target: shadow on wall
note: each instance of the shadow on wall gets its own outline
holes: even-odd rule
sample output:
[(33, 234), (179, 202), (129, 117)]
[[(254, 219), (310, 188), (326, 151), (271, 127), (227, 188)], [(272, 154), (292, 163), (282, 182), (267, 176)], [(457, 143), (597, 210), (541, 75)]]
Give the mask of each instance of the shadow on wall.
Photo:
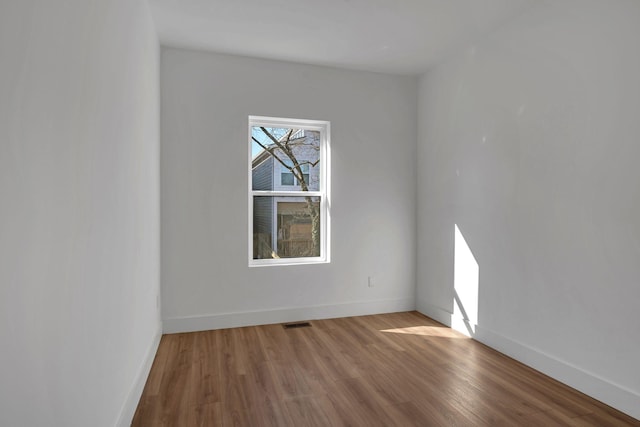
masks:
[(457, 224), (455, 224), (454, 245), (454, 278), (453, 301), (453, 311), (451, 321), (451, 327), (460, 332), (471, 337), (475, 335), (478, 318), (479, 272), (479, 266), (466, 240)]

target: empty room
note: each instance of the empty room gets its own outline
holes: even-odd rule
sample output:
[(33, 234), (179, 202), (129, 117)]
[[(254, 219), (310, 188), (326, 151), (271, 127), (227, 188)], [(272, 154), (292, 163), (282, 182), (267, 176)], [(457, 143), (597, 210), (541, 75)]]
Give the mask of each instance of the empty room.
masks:
[(640, 99), (640, 2), (633, 0), (180, 0), (0, 0), (0, 387), (0, 426), (27, 426), (640, 426)]

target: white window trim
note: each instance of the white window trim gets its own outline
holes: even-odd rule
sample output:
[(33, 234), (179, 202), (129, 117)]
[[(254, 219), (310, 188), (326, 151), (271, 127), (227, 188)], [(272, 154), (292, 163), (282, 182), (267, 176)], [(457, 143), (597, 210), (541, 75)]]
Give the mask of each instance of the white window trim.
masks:
[[(248, 257), (249, 267), (298, 265), (309, 264), (322, 264), (330, 262), (330, 159), (330, 121), (281, 118), (258, 116), (249, 116), (248, 137), (248, 231)], [(253, 191), (252, 186), (252, 151), (251, 146), (252, 128), (257, 126), (291, 128), (297, 128), (320, 132), (320, 170), (319, 191)], [(293, 197), (300, 196), (320, 197), (320, 228), (321, 232), (320, 257), (283, 258), (277, 259), (253, 259), (253, 198), (260, 195)]]

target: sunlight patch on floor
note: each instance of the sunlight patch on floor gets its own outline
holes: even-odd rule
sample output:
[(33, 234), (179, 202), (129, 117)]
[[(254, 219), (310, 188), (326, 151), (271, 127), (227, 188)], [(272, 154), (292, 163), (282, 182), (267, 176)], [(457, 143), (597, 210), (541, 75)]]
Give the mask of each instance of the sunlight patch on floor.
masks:
[(467, 337), (447, 327), (441, 326), (414, 326), (410, 327), (400, 328), (381, 330), (381, 332), (390, 333), (404, 334), (426, 336), (440, 337), (453, 338), (467, 338)]

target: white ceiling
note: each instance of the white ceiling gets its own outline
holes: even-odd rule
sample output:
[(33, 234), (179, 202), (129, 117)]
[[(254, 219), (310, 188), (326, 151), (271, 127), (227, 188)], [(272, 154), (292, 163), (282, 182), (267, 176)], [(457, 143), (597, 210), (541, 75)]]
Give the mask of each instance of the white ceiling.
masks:
[(418, 74), (424, 72), (449, 50), (469, 44), (533, 4), (537, 0), (149, 0), (162, 45), (208, 50), (216, 52), (380, 72), (403, 74)]

